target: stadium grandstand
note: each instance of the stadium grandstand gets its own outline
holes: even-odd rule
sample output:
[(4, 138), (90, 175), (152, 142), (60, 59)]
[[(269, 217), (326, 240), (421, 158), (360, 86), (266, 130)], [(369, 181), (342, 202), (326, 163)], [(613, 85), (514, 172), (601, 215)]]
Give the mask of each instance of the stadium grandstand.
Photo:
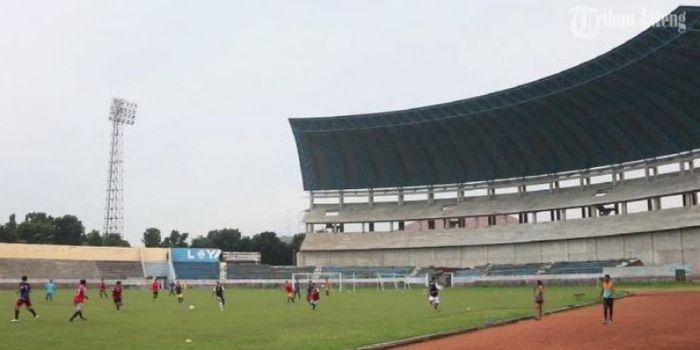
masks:
[(613, 50), (565, 71), (520, 86), (464, 100), (404, 110), (370, 114), (289, 119), (297, 147), (304, 188), (309, 193), (310, 203), (304, 217), (307, 236), (297, 257), (297, 265), (331, 268), (412, 266), (417, 268), (444, 267), (461, 269), (455, 276), (540, 275), (583, 272), (596, 273), (634, 261), (647, 267), (683, 266), (692, 272), (700, 269), (700, 209), (697, 205), (700, 186), (700, 68), (700, 7), (679, 7), (671, 15), (686, 14), (686, 30), (656, 24)]

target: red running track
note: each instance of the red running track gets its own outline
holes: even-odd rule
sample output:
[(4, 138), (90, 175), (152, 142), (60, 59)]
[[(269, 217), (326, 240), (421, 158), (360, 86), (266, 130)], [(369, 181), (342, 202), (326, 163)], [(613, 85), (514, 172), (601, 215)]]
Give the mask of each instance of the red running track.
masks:
[(666, 293), (643, 293), (614, 301), (614, 323), (610, 325), (603, 325), (602, 305), (597, 305), (546, 316), (541, 321), (529, 320), (516, 323), (396, 348), (406, 350), (508, 349), (567, 349), (576, 350), (587, 349), (610, 350), (633, 349), (700, 349), (700, 292), (670, 292)]

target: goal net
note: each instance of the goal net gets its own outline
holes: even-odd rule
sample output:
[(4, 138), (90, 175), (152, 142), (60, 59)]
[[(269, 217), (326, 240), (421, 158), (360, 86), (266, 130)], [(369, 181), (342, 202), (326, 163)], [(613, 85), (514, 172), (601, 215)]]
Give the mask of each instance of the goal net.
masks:
[(404, 274), (388, 274), (376, 273), (377, 284), (377, 288), (383, 291), (388, 289), (399, 290), (411, 289), (411, 285), (410, 280), (408, 275)]
[(343, 291), (345, 281), (344, 281), (342, 273), (338, 272), (326, 272), (324, 273), (292, 273), (292, 279), (293, 283), (298, 282), (302, 288), (307, 287), (310, 283), (314, 283), (319, 290), (323, 290), (327, 288), (332, 291), (333, 290)]

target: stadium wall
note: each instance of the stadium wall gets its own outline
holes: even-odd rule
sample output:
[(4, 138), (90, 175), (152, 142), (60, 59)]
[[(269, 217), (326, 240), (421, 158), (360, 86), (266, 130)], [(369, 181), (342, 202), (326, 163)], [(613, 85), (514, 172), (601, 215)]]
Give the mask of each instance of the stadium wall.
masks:
[(114, 247), (92, 247), (86, 246), (52, 245), (28, 244), (4, 243), (0, 243), (0, 258), (33, 259), (68, 260), (109, 261), (139, 261), (154, 262), (167, 261), (168, 253), (168, 248), (136, 248)]
[(537, 263), (559, 261), (578, 261), (639, 258), (646, 265), (682, 264), (691, 266), (694, 271), (700, 271), (700, 226), (667, 230), (573, 239), (557, 239), (545, 241), (499, 244), (486, 244), (450, 247), (433, 247), (398, 249), (332, 250), (322, 251), (303, 251), (298, 254), (298, 265), (303, 266), (415, 266), (426, 267), (430, 266), (470, 268), (486, 264), (506, 264)]

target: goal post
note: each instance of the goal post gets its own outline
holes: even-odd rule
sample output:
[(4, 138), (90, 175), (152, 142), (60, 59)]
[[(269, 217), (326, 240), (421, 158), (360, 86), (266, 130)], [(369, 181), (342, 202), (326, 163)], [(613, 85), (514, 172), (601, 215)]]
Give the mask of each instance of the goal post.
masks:
[(411, 289), (411, 281), (409, 275), (392, 273), (387, 274), (377, 273), (376, 276), (378, 288), (383, 291), (387, 289), (391, 289), (392, 286), (394, 290)]
[(343, 274), (339, 272), (325, 272), (321, 273), (292, 273), (292, 279), (293, 283), (297, 282), (302, 283), (307, 283), (311, 282), (315, 283), (319, 287), (323, 287), (327, 280), (331, 283), (330, 289), (333, 290), (337, 286), (339, 292), (343, 292), (345, 282), (343, 278)]

